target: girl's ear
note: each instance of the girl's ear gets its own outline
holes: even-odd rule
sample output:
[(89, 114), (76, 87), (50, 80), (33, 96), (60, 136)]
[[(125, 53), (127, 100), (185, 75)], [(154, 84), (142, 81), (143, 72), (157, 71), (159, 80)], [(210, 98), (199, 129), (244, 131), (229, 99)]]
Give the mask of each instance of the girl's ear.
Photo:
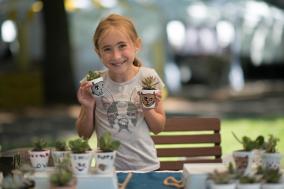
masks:
[(140, 50), (142, 45), (142, 42), (140, 38), (137, 38), (135, 42), (135, 46), (136, 50)]
[(95, 48), (95, 51), (99, 57), (100, 59), (101, 57), (99, 50)]

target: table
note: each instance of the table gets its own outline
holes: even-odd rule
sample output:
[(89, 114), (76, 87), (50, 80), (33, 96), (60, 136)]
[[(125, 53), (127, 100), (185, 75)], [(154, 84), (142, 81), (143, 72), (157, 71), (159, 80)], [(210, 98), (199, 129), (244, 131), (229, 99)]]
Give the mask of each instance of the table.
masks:
[[(164, 179), (170, 176), (172, 176), (179, 181), (182, 177), (182, 171), (164, 171), (142, 172), (136, 172), (134, 171), (130, 180), (125, 189), (170, 189), (174, 187), (165, 186), (163, 183)], [(112, 174), (106, 174), (102, 175), (98, 174), (93, 174), (83, 175), (77, 176), (77, 189), (93, 189), (91, 188), (100, 189), (118, 189), (118, 183), (123, 183), (129, 172), (115, 172)], [(48, 177), (50, 170), (43, 172), (37, 172), (31, 177), (36, 183), (35, 189), (49, 189), (49, 182)]]

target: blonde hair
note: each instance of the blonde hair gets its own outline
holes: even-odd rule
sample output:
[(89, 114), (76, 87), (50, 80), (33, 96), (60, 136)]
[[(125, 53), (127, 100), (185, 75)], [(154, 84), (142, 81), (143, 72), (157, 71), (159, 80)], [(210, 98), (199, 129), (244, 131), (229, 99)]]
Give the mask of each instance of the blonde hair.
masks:
[[(99, 40), (102, 35), (111, 28), (115, 27), (115, 28), (126, 32), (131, 41), (134, 43), (139, 39), (138, 35), (134, 26), (133, 22), (129, 19), (127, 17), (116, 14), (112, 14), (101, 20), (97, 27), (95, 32), (93, 36), (93, 41), (95, 48), (96, 52), (99, 52)], [(133, 64), (138, 67), (142, 66), (141, 65), (141, 62), (139, 61), (137, 57), (135, 57)]]

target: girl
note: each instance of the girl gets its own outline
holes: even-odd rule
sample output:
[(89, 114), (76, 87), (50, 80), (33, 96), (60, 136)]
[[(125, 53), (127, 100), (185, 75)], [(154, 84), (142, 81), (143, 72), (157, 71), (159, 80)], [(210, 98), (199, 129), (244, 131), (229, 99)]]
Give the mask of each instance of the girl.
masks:
[(123, 16), (115, 14), (111, 14), (100, 22), (93, 37), (93, 41), (95, 46), (95, 50), (101, 61), (107, 69), (103, 72), (104, 84), (104, 96), (95, 98), (89, 93), (91, 85), (87, 82), (82, 82), (77, 94), (78, 100), (81, 105), (81, 110), (76, 125), (79, 136), (86, 138), (90, 138), (94, 130), (98, 138), (106, 131), (111, 132), (113, 137), (121, 142), (121, 144), (116, 154), (115, 164), (116, 170), (133, 170), (150, 171), (159, 169), (159, 162), (154, 144), (150, 136), (150, 131), (156, 134), (160, 132), (164, 129), (165, 121), (165, 115), (160, 93), (155, 94), (158, 103), (154, 109), (144, 109), (140, 103), (139, 92), (141, 84), (141, 79), (147, 76), (154, 76), (159, 79), (159, 89), (161, 90), (164, 84), (154, 69), (143, 67), (136, 57), (136, 53), (141, 47), (141, 41), (137, 34), (133, 24), (129, 19)]

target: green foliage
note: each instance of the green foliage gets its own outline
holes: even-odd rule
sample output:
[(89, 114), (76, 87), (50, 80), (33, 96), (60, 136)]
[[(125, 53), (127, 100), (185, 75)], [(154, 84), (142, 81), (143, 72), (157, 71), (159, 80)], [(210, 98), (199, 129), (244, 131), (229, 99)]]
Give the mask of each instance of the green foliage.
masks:
[(73, 153), (84, 153), (91, 149), (88, 143), (88, 140), (86, 140), (82, 138), (78, 138), (76, 139), (70, 140), (68, 144), (69, 146), (69, 147)]
[(239, 139), (233, 131), (232, 133), (233, 135), (236, 140), (243, 145), (243, 150), (246, 151), (251, 151), (255, 149), (263, 149), (265, 144), (265, 141), (263, 136), (262, 135), (256, 136), (258, 137), (254, 140), (249, 137), (245, 136), (242, 137), (242, 139)]
[(243, 184), (251, 184), (260, 182), (260, 181), (256, 176), (252, 176), (244, 175), (239, 178), (239, 182)]
[(150, 90), (154, 90), (156, 89), (155, 87), (159, 82), (156, 77), (152, 76), (148, 76), (148, 77), (143, 78), (141, 82), (142, 82), (142, 89)]
[(55, 143), (55, 149), (58, 151), (67, 151), (68, 149), (68, 147), (65, 141), (63, 141), (57, 140)]
[(47, 143), (45, 139), (41, 138), (35, 138), (32, 143), (33, 146), (32, 151), (44, 151), (47, 146)]
[(226, 184), (230, 183), (232, 179), (232, 175), (228, 172), (230, 171), (222, 171), (214, 170), (214, 172), (209, 174), (209, 178), (213, 180), (215, 184)]
[(112, 135), (111, 137), (111, 133), (107, 132), (105, 132), (99, 139), (99, 146), (100, 150), (102, 150), (104, 152), (110, 152), (118, 149), (120, 145), (120, 142), (116, 140), (113, 140)]
[(280, 139), (276, 137), (275, 136), (270, 134), (268, 140), (265, 144), (265, 151), (268, 153), (276, 153), (277, 151), (276, 147), (278, 142), (280, 141)]
[(263, 182), (270, 183), (279, 183), (282, 177), (282, 171), (281, 173), (280, 169), (273, 169), (269, 168), (271, 169), (267, 168), (269, 169), (264, 169), (262, 172), (263, 178), (261, 178), (265, 181)]
[(96, 79), (100, 77), (101, 77), (101, 72), (96, 71), (92, 71), (90, 70), (86, 76), (86, 80), (89, 81)]
[(75, 179), (74, 176), (74, 174), (72, 170), (71, 163), (69, 158), (64, 158), (64, 159), (59, 161), (54, 170), (51, 174), (49, 179), (51, 184), (54, 186), (67, 186), (71, 184), (72, 184), (72, 180)]

